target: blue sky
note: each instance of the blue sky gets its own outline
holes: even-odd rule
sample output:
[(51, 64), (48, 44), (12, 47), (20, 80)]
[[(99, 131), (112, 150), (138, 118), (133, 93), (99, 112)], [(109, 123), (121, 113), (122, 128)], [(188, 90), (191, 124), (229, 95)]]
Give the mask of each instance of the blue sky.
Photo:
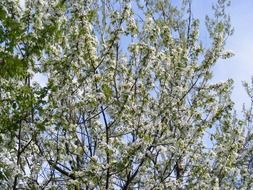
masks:
[(246, 81), (250, 82), (251, 78), (253, 75), (253, 61), (252, 57), (253, 53), (253, 2), (252, 0), (233, 0), (230, 10), (232, 24), (235, 29), (235, 32), (233, 36), (231, 36), (227, 43), (227, 48), (232, 50), (237, 54), (229, 60), (221, 62), (216, 65), (215, 71), (217, 74), (217, 79), (229, 78), (233, 78), (235, 82), (235, 85), (232, 97), (236, 104), (236, 109), (240, 111), (242, 102), (249, 103), (249, 98), (248, 98), (244, 89), (242, 86), (242, 81)]
[[(226, 49), (232, 50), (237, 54), (230, 59), (226, 60), (220, 60), (214, 68), (214, 81), (224, 81), (229, 78), (232, 78), (234, 81), (234, 87), (233, 91), (232, 98), (235, 103), (235, 109), (239, 112), (242, 108), (243, 103), (249, 104), (249, 99), (242, 85), (242, 81), (246, 81), (250, 82), (251, 78), (253, 75), (253, 61), (252, 57), (253, 53), (253, 0), (232, 0), (231, 6), (229, 7), (228, 12), (230, 13), (232, 25), (235, 30), (234, 34), (228, 40), (226, 45)], [(200, 17), (203, 19), (205, 15), (211, 13), (211, 5), (217, 0), (193, 0), (193, 13), (195, 17)], [(201, 37), (204, 42), (208, 39), (208, 35), (206, 31), (201, 31)]]

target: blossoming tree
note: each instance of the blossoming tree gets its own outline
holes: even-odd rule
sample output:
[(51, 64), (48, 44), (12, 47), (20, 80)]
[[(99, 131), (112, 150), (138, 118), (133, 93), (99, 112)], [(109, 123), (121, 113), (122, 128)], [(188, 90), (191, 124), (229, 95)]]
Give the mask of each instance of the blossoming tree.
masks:
[[(1, 142), (0, 165), (0, 189), (73, 189), (77, 190), (128, 189), (248, 189), (252, 188), (252, 180), (248, 174), (244, 175), (241, 163), (246, 163), (245, 157), (241, 158), (240, 153), (245, 151), (245, 137), (244, 123), (237, 119), (233, 111), (233, 103), (230, 99), (232, 80), (212, 84), (212, 67), (219, 58), (229, 58), (233, 53), (224, 50), (225, 41), (232, 33), (229, 16), (224, 12), (229, 1), (219, 0), (214, 6), (214, 15), (206, 18), (206, 27), (210, 35), (210, 45), (204, 46), (199, 38), (200, 21), (192, 16), (191, 0), (183, 0), (175, 5), (169, 0), (96, 0), (25, 0), (25, 5), (21, 6), (18, 0), (0, 1), (0, 59), (1, 74), (0, 87), (0, 137)], [(47, 82), (43, 85), (35, 79), (39, 75), (45, 75)], [(246, 151), (248, 159), (250, 154)]]

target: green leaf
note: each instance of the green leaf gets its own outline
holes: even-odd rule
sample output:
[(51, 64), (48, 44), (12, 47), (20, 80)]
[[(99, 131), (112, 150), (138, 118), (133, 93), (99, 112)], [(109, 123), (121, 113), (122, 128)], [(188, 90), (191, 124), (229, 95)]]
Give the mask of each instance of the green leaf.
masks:
[(112, 89), (108, 86), (110, 85), (104, 84), (103, 83), (102, 88), (103, 92), (107, 100), (112, 96)]
[(13, 109), (16, 109), (17, 108), (17, 104), (14, 102), (12, 105)]

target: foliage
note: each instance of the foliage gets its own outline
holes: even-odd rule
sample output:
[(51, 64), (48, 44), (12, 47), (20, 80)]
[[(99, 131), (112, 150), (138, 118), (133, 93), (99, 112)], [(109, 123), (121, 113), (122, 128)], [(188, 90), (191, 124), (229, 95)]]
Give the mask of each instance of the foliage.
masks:
[[(245, 123), (237, 118), (233, 111), (233, 103), (230, 98), (233, 82), (229, 80), (221, 83), (212, 83), (212, 67), (219, 58), (229, 58), (233, 53), (224, 50), (225, 41), (232, 33), (229, 17), (225, 11), (230, 2), (223, 0), (219, 0), (214, 7), (214, 15), (206, 18), (206, 24), (210, 37), (210, 46), (204, 47), (199, 37), (200, 21), (192, 16), (191, 1), (185, 0), (176, 5), (168, 0), (119, 1), (115, 0), (106, 1), (56, 0), (25, 0), (25, 6), (21, 7), (18, 0), (0, 1), (1, 30), (0, 35), (1, 78), (0, 83), (0, 151), (0, 188), (5, 189), (123, 189), (248, 189), (252, 189), (252, 151), (250, 147), (252, 133), (245, 129)], [(45, 86), (35, 81), (35, 77), (43, 74), (47, 77), (47, 82)], [(251, 111), (245, 111), (245, 115), (250, 115), (246, 120), (251, 125)]]

